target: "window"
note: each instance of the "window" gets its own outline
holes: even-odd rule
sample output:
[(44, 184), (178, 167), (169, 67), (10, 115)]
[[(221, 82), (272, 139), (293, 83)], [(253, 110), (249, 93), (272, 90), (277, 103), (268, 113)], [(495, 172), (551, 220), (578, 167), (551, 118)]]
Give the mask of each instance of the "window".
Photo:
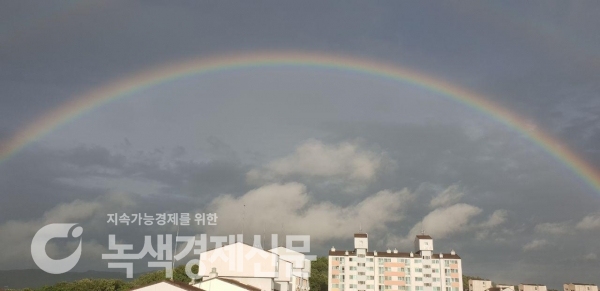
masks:
[(375, 260), (372, 258), (368, 258), (367, 260), (368, 262), (372, 262)]
[(433, 285), (430, 283), (425, 283), (423, 284), (427, 287), (431, 287)]
[(415, 268), (415, 272), (422, 272), (422, 268)]
[(364, 281), (358, 281), (358, 284), (361, 285), (365, 285), (366, 282)]
[(418, 291), (422, 291), (423, 290), (423, 286), (415, 286), (415, 290)]
[(359, 277), (360, 276), (364, 276), (365, 274), (365, 272), (358, 272)]
[(420, 277), (415, 277), (415, 281), (417, 282), (421, 282), (422, 280), (422, 278)]

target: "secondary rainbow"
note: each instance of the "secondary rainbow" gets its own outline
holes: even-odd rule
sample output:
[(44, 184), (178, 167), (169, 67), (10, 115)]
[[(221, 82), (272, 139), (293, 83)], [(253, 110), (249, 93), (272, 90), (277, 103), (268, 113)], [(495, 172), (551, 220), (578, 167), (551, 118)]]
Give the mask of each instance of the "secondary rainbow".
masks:
[(30, 143), (89, 111), (113, 100), (130, 96), (135, 92), (166, 82), (190, 75), (208, 74), (223, 71), (265, 67), (305, 67), (319, 69), (340, 70), (394, 80), (411, 84), (439, 94), (480, 112), (514, 129), (527, 137), (564, 165), (600, 194), (600, 172), (571, 150), (563, 143), (540, 129), (531, 128), (530, 123), (525, 119), (492, 101), (466, 89), (420, 73), (412, 70), (372, 60), (347, 56), (318, 53), (290, 52), (262, 52), (224, 55), (188, 60), (179, 63), (169, 64), (141, 72), (90, 91), (46, 113), (25, 127), (5, 142), (0, 144), (0, 163), (14, 155)]

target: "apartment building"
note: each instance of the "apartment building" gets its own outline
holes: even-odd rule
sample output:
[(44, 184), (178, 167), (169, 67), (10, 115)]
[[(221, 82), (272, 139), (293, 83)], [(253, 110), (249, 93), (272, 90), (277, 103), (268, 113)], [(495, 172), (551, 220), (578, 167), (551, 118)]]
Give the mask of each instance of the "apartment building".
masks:
[(469, 279), (468, 283), (469, 289), (469, 291), (485, 291), (490, 288), (492, 288), (492, 282), (489, 280), (479, 280)]
[[(234, 280), (244, 285), (255, 287), (263, 291), (310, 291), (309, 281), (311, 261), (304, 258), (304, 254), (281, 247), (267, 251), (260, 248), (248, 245), (241, 242), (235, 242), (200, 254), (198, 275), (202, 277), (202, 281), (193, 283), (195, 287), (206, 286), (201, 282), (217, 278)], [(232, 282), (225, 280), (225, 284)]]
[(515, 291), (514, 285), (498, 284), (496, 284), (496, 288), (498, 288), (502, 291)]
[(545, 285), (539, 284), (520, 284), (518, 285), (519, 291), (547, 291), (547, 287)]
[(355, 290), (359, 291), (382, 290), (423, 291), (462, 291), (462, 270), (461, 259), (453, 250), (449, 253), (434, 253), (433, 240), (429, 235), (422, 234), (415, 237), (413, 252), (400, 252), (396, 249), (383, 251), (370, 251), (368, 247), (368, 235), (364, 233), (356, 233), (354, 237), (354, 250), (337, 250), (333, 247), (329, 253), (329, 267), (328, 282), (330, 291)]
[(572, 283), (571, 283), (569, 283), (563, 285), (564, 289), (564, 291), (598, 291), (598, 289), (597, 285), (593, 284)]

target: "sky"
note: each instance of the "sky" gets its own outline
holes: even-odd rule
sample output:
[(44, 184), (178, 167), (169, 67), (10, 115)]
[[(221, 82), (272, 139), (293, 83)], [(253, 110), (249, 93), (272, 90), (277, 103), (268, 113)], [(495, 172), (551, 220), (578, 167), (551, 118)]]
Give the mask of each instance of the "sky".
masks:
[[(74, 270), (107, 270), (108, 234), (125, 243), (142, 244), (146, 235), (175, 233), (175, 226), (112, 225), (106, 222), (109, 213), (218, 213), (217, 226), (182, 226), (179, 233), (223, 235), (243, 233), (250, 244), (251, 234), (311, 235), (311, 254), (322, 256), (334, 245), (338, 250), (351, 249), (353, 232), (368, 232), (372, 249), (411, 251), (413, 237), (423, 230), (434, 238), (436, 252), (456, 251), (463, 259), (463, 273), (509, 284), (540, 283), (556, 289), (566, 282), (599, 283), (600, 193), (523, 133), (438, 92), (406, 82), (355, 72), (312, 66), (253, 66), (171, 79), (83, 112), (35, 139), (0, 163), (0, 245), (0, 270), (36, 268), (30, 254), (30, 240), (42, 226), (52, 223), (78, 223), (83, 227), (82, 258)], [(292, 51), (373, 61), (415, 72), (483, 96), (528, 121), (531, 129), (547, 132), (596, 169), (600, 169), (600, 33), (600, 4), (594, 1), (494, 1), (401, 1), (304, 1), (300, 2), (196, 1), (27, 1), (6, 1), (0, 14), (0, 143), (4, 145), (45, 114), (100, 88), (170, 64), (228, 55)], [(46, 250), (57, 259), (72, 253), (77, 241), (51, 241)], [(148, 270), (141, 262), (135, 272)]]

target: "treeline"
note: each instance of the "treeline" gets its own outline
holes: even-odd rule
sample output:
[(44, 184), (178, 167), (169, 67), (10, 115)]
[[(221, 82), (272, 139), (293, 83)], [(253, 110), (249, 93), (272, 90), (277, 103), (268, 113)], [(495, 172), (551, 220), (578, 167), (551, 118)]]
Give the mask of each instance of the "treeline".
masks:
[[(32, 288), (20, 289), (23, 291), (125, 291), (160, 282), (165, 280), (165, 271), (157, 271), (143, 274), (131, 281), (126, 281), (118, 279), (86, 279), (70, 282), (61, 282), (53, 285), (36, 288)], [(311, 263), (311, 276), (309, 280), (311, 291), (327, 291), (328, 287), (328, 257), (320, 257)], [(185, 265), (176, 267), (173, 271), (173, 280), (179, 282), (188, 284), (191, 280), (185, 273)], [(198, 267), (194, 265), (191, 272), (197, 273)]]
[[(165, 271), (163, 270), (143, 274), (130, 282), (118, 279), (84, 279), (72, 282), (61, 282), (50, 286), (46, 286), (32, 289), (33, 288), (20, 289), (23, 291), (125, 291), (160, 282), (165, 280)], [(192, 280), (185, 274), (185, 265), (176, 267), (173, 271), (173, 280), (179, 282), (188, 283)], [(197, 273), (197, 266), (193, 266), (192, 272)]]

